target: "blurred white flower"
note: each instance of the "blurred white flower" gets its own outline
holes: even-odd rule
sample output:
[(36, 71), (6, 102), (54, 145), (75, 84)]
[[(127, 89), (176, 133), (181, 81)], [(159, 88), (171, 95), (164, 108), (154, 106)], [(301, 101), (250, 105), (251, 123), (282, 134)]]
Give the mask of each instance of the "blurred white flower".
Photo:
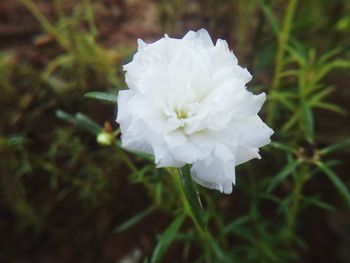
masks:
[(263, 123), (257, 114), (266, 98), (265, 94), (254, 95), (246, 89), (245, 85), (251, 80), (252, 76), (248, 71), (237, 64), (237, 59), (224, 40), (218, 39), (214, 45), (207, 31), (203, 29), (196, 32), (190, 31), (181, 39), (171, 38), (167, 36), (151, 44), (147, 44), (138, 39), (138, 49), (131, 62), (125, 65), (126, 79), (129, 89), (120, 91), (118, 97), (118, 112), (117, 121), (120, 125), (122, 135), (121, 139), (123, 147), (130, 150), (144, 152), (154, 155), (157, 167), (181, 167), (187, 164), (192, 164), (191, 176), (200, 185), (226, 193), (232, 193), (232, 184), (235, 184), (235, 166), (254, 158), (261, 158), (259, 154), (259, 148), (269, 143), (273, 130)]

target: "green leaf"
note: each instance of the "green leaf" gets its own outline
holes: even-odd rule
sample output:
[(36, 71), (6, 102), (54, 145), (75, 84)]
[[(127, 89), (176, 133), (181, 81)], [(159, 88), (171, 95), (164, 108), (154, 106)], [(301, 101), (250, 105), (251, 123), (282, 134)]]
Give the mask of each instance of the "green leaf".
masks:
[(317, 94), (313, 95), (309, 101), (309, 104), (312, 106), (317, 103), (320, 102), (326, 97), (330, 94), (335, 90), (334, 87), (326, 87), (324, 88), (316, 93)]
[(282, 129), (283, 131), (287, 131), (297, 123), (299, 119), (301, 111), (300, 113), (300, 111), (296, 111), (290, 119), (283, 125)]
[(191, 166), (187, 165), (179, 169), (184, 192), (187, 200), (194, 216), (194, 217), (202, 229), (205, 230), (206, 226), (204, 220), (203, 221), (204, 216), (204, 212), (202, 206), (199, 195), (194, 186), (190, 173), (190, 167)]
[(150, 207), (137, 214), (126, 221), (114, 229), (114, 233), (120, 233), (128, 229), (141, 221), (145, 218), (156, 209), (152, 206), (150, 206)]
[(280, 31), (280, 27), (275, 16), (274, 17), (273, 11), (271, 7), (272, 6), (268, 4), (267, 1), (261, 0), (257, 2), (260, 6), (264, 15), (265, 15), (267, 20), (271, 27), (273, 32), (276, 36), (278, 36)]
[(346, 139), (348, 140), (344, 140), (343, 142), (334, 144), (322, 149), (322, 150), (319, 151), (320, 154), (327, 154), (346, 147), (349, 145), (350, 145), (350, 139)]
[(333, 184), (339, 193), (344, 199), (349, 206), (350, 206), (350, 193), (348, 188), (347, 187), (341, 180), (336, 173), (323, 163), (321, 162), (316, 162), (316, 164), (320, 169), (322, 171), (326, 174), (329, 179)]
[(291, 77), (291, 76), (295, 77), (299, 75), (300, 74), (299, 70), (287, 70), (281, 73), (281, 77)]
[(78, 126), (79, 127), (96, 135), (102, 132), (104, 130), (98, 124), (84, 114), (80, 113), (75, 114), (74, 116), (65, 112), (61, 110), (57, 110), (56, 113), (57, 118), (58, 118), (71, 123)]
[(250, 221), (251, 221), (251, 217), (248, 215), (249, 216), (244, 216), (234, 220), (234, 221), (230, 223), (221, 231), (221, 235), (226, 235), (232, 233), (236, 233), (234, 232), (238, 229), (241, 229), (243, 225)]
[(313, 205), (319, 208), (326, 210), (330, 212), (332, 212), (336, 211), (335, 207), (331, 205), (320, 200), (316, 197), (303, 197), (304, 202), (308, 204)]
[(315, 78), (317, 82), (319, 81), (327, 75), (332, 71), (336, 69), (345, 69), (350, 68), (350, 62), (346, 60), (337, 59), (332, 61), (331, 61), (326, 64), (324, 64), (324, 66), (318, 69), (316, 78)]
[(282, 199), (274, 195), (266, 193), (261, 193), (260, 196), (262, 198), (275, 203), (279, 205), (281, 205), (283, 203)]
[(56, 117), (64, 121), (69, 122), (75, 124), (75, 117), (72, 115), (65, 112), (61, 110), (56, 110)]
[(117, 96), (118, 95), (105, 92), (93, 91), (95, 92), (89, 92), (83, 95), (87, 98), (89, 98), (104, 101), (110, 103), (114, 103), (114, 105), (117, 101)]
[(224, 252), (216, 241), (215, 239), (210, 239), (210, 243), (214, 253), (219, 262), (233, 262), (226, 256), (225, 252)]
[(337, 55), (341, 52), (341, 49), (340, 48), (336, 48), (334, 49), (329, 51), (325, 53), (323, 53), (319, 60), (320, 65), (328, 63), (328, 60)]
[(279, 101), (286, 106), (289, 110), (294, 111), (295, 109), (295, 107), (291, 99), (292, 97), (293, 99), (293, 94), (285, 92), (274, 92), (270, 94), (270, 99), (274, 99)]
[(85, 115), (81, 113), (77, 113), (75, 116), (76, 121), (78, 126), (96, 135), (103, 131), (103, 129), (95, 122), (91, 119)]
[(281, 150), (291, 153), (295, 153), (296, 150), (289, 146), (285, 144), (274, 141), (273, 141), (268, 144), (268, 147), (270, 147)]
[(311, 140), (314, 136), (314, 120), (312, 112), (308, 104), (304, 101), (303, 100), (301, 104), (304, 116), (304, 120), (306, 125), (305, 129), (306, 128), (305, 132), (306, 132), (307, 139)]
[(274, 176), (269, 185), (267, 189), (267, 193), (269, 193), (275, 189), (282, 181), (286, 179), (289, 174), (291, 174), (300, 163), (300, 161), (298, 160), (294, 160), (291, 162), (286, 166), (275, 176)]
[(331, 111), (337, 113), (341, 115), (345, 115), (346, 113), (347, 112), (340, 107), (334, 104), (325, 102), (318, 102), (314, 104), (314, 108), (315, 107)]
[(178, 216), (174, 219), (174, 220), (170, 225), (160, 237), (152, 256), (151, 263), (159, 263), (169, 247), (175, 238), (178, 231), (182, 224), (186, 215), (182, 214)]
[(304, 66), (306, 64), (306, 60), (304, 56), (305, 56), (302, 51), (301, 48), (296, 47), (292, 46), (287, 46), (287, 50), (295, 62), (297, 62), (300, 66)]

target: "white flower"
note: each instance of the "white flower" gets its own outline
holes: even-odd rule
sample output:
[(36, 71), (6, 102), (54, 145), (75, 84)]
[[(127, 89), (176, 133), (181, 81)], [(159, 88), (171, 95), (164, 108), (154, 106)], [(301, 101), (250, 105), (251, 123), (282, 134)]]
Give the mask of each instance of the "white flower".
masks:
[(151, 44), (147, 44), (138, 39), (138, 49), (131, 62), (125, 65), (126, 79), (129, 89), (120, 91), (118, 97), (118, 112), (117, 121), (120, 125), (122, 145), (126, 149), (148, 153), (154, 155), (157, 167), (181, 167), (187, 164), (192, 164), (191, 177), (200, 185), (226, 193), (232, 193), (232, 184), (235, 184), (235, 166), (254, 158), (261, 158), (259, 154), (259, 148), (269, 143), (273, 130), (263, 123), (257, 114), (266, 98), (265, 94), (254, 95), (246, 89), (245, 85), (253, 78), (248, 71), (237, 64), (237, 59), (224, 40), (218, 39), (214, 45), (207, 31), (202, 29), (196, 32), (190, 31), (181, 39), (165, 37)]

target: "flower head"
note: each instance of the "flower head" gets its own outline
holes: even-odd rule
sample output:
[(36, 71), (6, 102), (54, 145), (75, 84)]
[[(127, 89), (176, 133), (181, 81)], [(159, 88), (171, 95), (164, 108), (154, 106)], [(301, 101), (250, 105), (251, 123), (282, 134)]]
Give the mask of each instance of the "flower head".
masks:
[(196, 32), (190, 31), (181, 39), (171, 38), (167, 36), (151, 44), (147, 44), (138, 39), (138, 50), (134, 56), (132, 61), (124, 66), (126, 73), (126, 81), (129, 89), (120, 91), (118, 97), (118, 112), (117, 121), (120, 125), (122, 145), (126, 149), (148, 153), (154, 155), (157, 167), (181, 167), (187, 164), (192, 164), (191, 173), (193, 179), (200, 185), (226, 193), (232, 193), (232, 184), (235, 184), (235, 166), (254, 158), (261, 158), (259, 154), (259, 148), (269, 143), (273, 130), (263, 123), (257, 114), (266, 98), (265, 94), (254, 95), (246, 89), (246, 85), (252, 77), (248, 70), (238, 65), (237, 59), (224, 40), (218, 39), (214, 45), (207, 31), (203, 29)]

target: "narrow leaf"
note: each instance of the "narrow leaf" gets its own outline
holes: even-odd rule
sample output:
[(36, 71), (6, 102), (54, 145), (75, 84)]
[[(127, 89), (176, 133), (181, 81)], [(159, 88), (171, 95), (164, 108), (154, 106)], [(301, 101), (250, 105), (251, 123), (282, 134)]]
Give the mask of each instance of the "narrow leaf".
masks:
[(61, 110), (56, 110), (56, 117), (64, 121), (65, 121), (75, 124), (75, 117), (72, 115), (65, 112)]
[(287, 45), (287, 50), (295, 61), (296, 61), (299, 65), (304, 66), (306, 62), (304, 55), (305, 56), (302, 52), (298, 47), (288, 46)]
[(270, 94), (270, 99), (274, 99), (279, 101), (286, 106), (289, 110), (294, 111), (295, 109), (295, 107), (291, 99), (293, 97), (290, 94), (286, 93), (279, 92), (275, 92)]
[(128, 229), (141, 221), (145, 218), (151, 213), (153, 212), (155, 208), (152, 206), (148, 208), (137, 214), (126, 221), (114, 229), (114, 233), (120, 233)]
[(88, 131), (97, 135), (98, 134), (103, 130), (98, 124), (91, 119), (85, 115), (81, 113), (78, 113), (74, 116), (76, 116), (76, 119), (78, 126)]
[(266, 16), (267, 20), (271, 27), (273, 32), (276, 36), (278, 36), (280, 31), (280, 27), (275, 16), (274, 15), (270, 5), (265, 1), (263, 0), (258, 1), (258, 5), (259, 4), (264, 15)]
[(283, 131), (287, 131), (297, 123), (299, 119), (301, 111), (300, 113), (300, 111), (296, 111), (290, 119), (283, 125), (282, 130)]
[(315, 107), (331, 111), (337, 113), (341, 115), (345, 115), (346, 113), (347, 112), (340, 107), (334, 104), (325, 102), (318, 102), (314, 104)]
[(185, 217), (184, 214), (180, 214), (182, 215), (177, 216), (174, 220), (170, 225), (160, 237), (157, 245), (154, 251), (152, 256), (151, 263), (159, 263), (166, 252), (167, 250), (170, 246), (175, 238), (177, 233), (183, 222)]
[(232, 262), (226, 255), (224, 251), (220, 248), (219, 244), (217, 243), (215, 239), (210, 239), (210, 243), (214, 253), (217, 258), (219, 262)]
[(275, 189), (280, 183), (286, 179), (289, 174), (291, 174), (300, 163), (300, 161), (296, 160), (295, 160), (291, 162), (286, 166), (275, 176), (274, 177), (270, 183), (267, 190), (267, 193), (269, 193)]
[(306, 125), (306, 133), (307, 139), (311, 140), (314, 136), (314, 120), (312, 112), (308, 104), (304, 101), (301, 104), (304, 116), (304, 120)]
[(348, 188), (347, 187), (341, 180), (336, 173), (323, 163), (321, 162), (317, 162), (316, 164), (320, 169), (322, 171), (326, 174), (329, 179), (333, 184), (339, 193), (344, 199), (349, 206), (350, 206), (350, 193)]
[(184, 192), (187, 200), (194, 216), (194, 217), (202, 229), (205, 230), (206, 227), (203, 219), (204, 215), (204, 212), (201, 203), (199, 195), (194, 186), (190, 173), (190, 167), (191, 166), (187, 165), (182, 168), (179, 169)]
[(318, 199), (317, 197), (303, 197), (303, 198), (306, 204), (307, 203), (328, 211), (331, 212), (332, 212), (336, 211), (335, 207)]
[(314, 95), (312, 97), (309, 101), (309, 103), (312, 107), (315, 103), (317, 103), (321, 101), (330, 94), (334, 91), (334, 87), (326, 87), (321, 90)]
[(323, 54), (319, 60), (320, 65), (325, 64), (329, 61), (326, 61), (337, 55), (341, 52), (341, 49), (340, 48), (336, 48), (334, 49), (329, 51)]
[(344, 141), (339, 143), (333, 144), (325, 148), (324, 148), (321, 150), (320, 151), (321, 154), (327, 154), (335, 151), (346, 147), (350, 145), (350, 139), (346, 139), (348, 140), (344, 140)]
[(238, 229), (241, 229), (243, 225), (252, 220), (250, 216), (244, 216), (242, 217), (241, 217), (228, 224), (222, 231), (221, 233), (222, 235), (226, 235), (232, 233), (236, 233), (234, 232)]
[(74, 116), (63, 111), (57, 109), (56, 114), (58, 118), (71, 123), (78, 126), (79, 127), (96, 135), (100, 133), (103, 129), (95, 122), (84, 114), (80, 113), (75, 114)]
[(290, 153), (294, 153), (295, 151), (296, 150), (291, 147), (285, 144), (274, 141), (273, 141), (269, 143), (268, 147), (272, 147), (273, 148), (282, 150)]
[(109, 93), (105, 92), (93, 91), (95, 92), (89, 92), (83, 95), (87, 98), (89, 98), (104, 101), (110, 103), (114, 103), (114, 105), (117, 101), (117, 96), (114, 94)]

